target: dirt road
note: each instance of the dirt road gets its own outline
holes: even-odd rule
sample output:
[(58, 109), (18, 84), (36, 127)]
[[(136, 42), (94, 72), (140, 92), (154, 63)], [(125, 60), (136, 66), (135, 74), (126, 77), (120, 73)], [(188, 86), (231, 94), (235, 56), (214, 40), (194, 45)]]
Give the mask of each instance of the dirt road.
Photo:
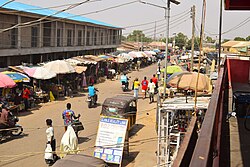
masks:
[[(25, 113), (20, 114), (20, 123), (24, 128), (24, 134), (19, 138), (5, 141), (0, 144), (0, 166), (5, 167), (45, 167), (47, 166), (44, 161), (43, 154), (45, 147), (46, 138), (45, 129), (46, 131), (45, 120), (48, 118), (52, 118), (55, 131), (55, 137), (57, 140), (57, 148), (59, 148), (61, 138), (64, 132), (62, 116), (60, 115), (69, 101), (72, 105), (72, 110), (74, 110), (76, 114), (81, 114), (81, 119), (86, 129), (79, 134), (79, 145), (80, 149), (84, 149), (83, 153), (90, 155), (93, 155), (93, 148), (95, 141), (101, 107), (89, 109), (87, 108), (86, 97), (86, 93), (76, 97), (42, 104), (38, 109)], [(157, 139), (147, 140), (144, 142), (139, 142), (139, 140), (156, 137), (155, 126), (155, 111), (156, 103), (149, 104), (149, 98), (145, 99), (139, 99), (138, 106), (137, 126), (133, 130), (133, 134), (130, 138), (130, 141), (138, 141), (130, 147), (130, 155), (125, 155), (122, 166), (137, 167), (141, 166), (146, 167), (151, 167), (156, 165), (156, 158), (155, 153), (157, 146)], [(123, 94), (119, 80), (112, 81), (108, 80), (95, 86), (99, 89), (99, 98), (98, 102), (102, 103), (107, 97), (111, 97), (118, 94)], [(139, 71), (135, 71), (129, 74), (131, 81), (137, 76), (141, 82), (144, 76), (151, 78), (156, 71), (156, 63)], [(125, 94), (133, 94), (133, 92), (128, 92)]]

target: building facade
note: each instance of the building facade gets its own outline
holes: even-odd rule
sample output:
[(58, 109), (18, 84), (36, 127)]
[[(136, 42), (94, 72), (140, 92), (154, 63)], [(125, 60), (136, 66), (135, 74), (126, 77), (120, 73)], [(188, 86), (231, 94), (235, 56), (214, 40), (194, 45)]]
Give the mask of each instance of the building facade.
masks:
[[(121, 28), (104, 23), (79, 16), (68, 14), (63, 12), (58, 15), (44, 15), (44, 13), (55, 13), (54, 11), (46, 9), (37, 10), (35, 6), (26, 5), (16, 2), (11, 2), (0, 9), (0, 66), (5, 67), (9, 65), (18, 65), (22, 63), (30, 63), (34, 64), (51, 60), (67, 58), (74, 56), (90, 54), (101, 54), (113, 51), (120, 45), (122, 32)], [(35, 8), (36, 10), (30, 10)]]

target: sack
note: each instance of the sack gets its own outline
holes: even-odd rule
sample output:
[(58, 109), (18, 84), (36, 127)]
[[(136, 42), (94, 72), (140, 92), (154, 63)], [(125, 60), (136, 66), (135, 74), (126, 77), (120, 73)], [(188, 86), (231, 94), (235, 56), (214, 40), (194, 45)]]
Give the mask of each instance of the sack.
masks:
[(47, 144), (45, 151), (44, 158), (46, 160), (53, 160), (53, 156), (51, 144)]
[(132, 90), (134, 90), (134, 82), (132, 85)]

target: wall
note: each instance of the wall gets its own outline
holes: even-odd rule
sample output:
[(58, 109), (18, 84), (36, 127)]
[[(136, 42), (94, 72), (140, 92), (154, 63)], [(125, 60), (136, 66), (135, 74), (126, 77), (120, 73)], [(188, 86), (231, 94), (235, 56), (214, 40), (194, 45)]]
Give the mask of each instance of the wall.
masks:
[(248, 83), (249, 79), (249, 73), (250, 61), (244, 60), (231, 59), (227, 59), (228, 71), (229, 75), (229, 82), (234, 83), (234, 82), (241, 83)]

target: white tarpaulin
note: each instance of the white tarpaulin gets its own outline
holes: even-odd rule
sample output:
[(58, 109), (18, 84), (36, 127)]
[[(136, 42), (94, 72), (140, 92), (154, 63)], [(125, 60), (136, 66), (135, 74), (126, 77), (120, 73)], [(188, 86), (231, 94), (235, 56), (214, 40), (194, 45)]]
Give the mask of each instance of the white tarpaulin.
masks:
[(76, 154), (78, 149), (78, 140), (73, 128), (71, 125), (69, 125), (66, 132), (64, 134), (61, 140), (60, 149), (61, 152), (60, 157), (63, 158), (67, 153), (70, 154)]

